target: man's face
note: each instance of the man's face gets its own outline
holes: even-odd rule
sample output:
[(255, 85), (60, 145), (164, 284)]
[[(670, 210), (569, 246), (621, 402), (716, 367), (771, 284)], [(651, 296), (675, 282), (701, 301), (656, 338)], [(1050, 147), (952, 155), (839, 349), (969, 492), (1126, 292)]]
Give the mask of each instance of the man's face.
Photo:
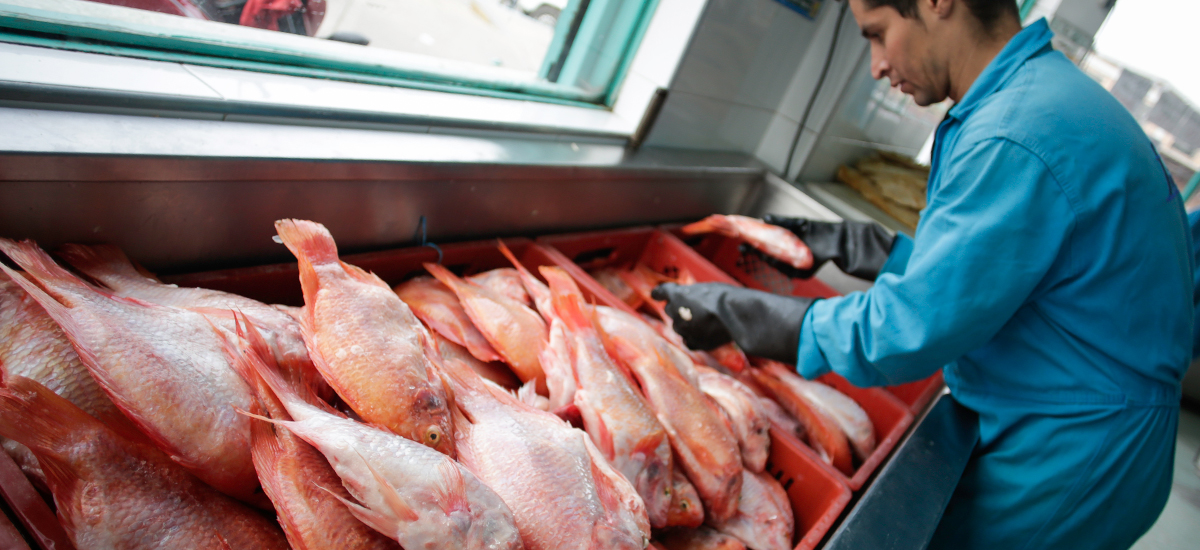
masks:
[(904, 18), (895, 8), (888, 6), (869, 8), (863, 0), (850, 0), (850, 8), (864, 36), (870, 43), (872, 76), (876, 79), (888, 78), (892, 86), (911, 96), (918, 105), (925, 106), (947, 99), (949, 92), (949, 82), (934, 39), (926, 23), (929, 10), (925, 3), (918, 1), (918, 18)]

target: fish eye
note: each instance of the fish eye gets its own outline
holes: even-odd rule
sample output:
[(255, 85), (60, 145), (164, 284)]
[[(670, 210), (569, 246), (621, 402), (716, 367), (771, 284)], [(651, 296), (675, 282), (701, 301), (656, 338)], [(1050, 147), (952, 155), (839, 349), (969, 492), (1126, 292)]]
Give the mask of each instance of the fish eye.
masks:
[(689, 502), (685, 500), (680, 502), (680, 506), (682, 510), (686, 511), (689, 507)]
[(427, 438), (430, 444), (438, 444), (441, 440), (441, 436), (440, 431), (436, 428), (431, 428), (427, 433)]

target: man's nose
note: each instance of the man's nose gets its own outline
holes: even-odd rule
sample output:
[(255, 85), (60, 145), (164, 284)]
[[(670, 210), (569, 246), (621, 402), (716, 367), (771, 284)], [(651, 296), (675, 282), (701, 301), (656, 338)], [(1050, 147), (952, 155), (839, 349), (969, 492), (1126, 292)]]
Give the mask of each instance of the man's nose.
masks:
[(877, 80), (884, 78), (890, 70), (890, 64), (884, 59), (880, 58), (872, 59), (871, 69), (872, 77)]

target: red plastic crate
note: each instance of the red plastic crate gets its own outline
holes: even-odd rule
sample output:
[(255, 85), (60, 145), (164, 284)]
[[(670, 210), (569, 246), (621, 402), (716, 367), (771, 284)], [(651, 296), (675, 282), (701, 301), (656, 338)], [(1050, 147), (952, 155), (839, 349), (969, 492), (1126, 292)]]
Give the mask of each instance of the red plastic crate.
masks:
[(795, 525), (793, 540), (796, 550), (810, 550), (816, 547), (847, 505), (851, 497), (851, 490), (811, 454), (806, 454), (804, 446), (794, 438), (778, 434), (771, 429), (771, 450), (765, 470), (780, 482), (788, 496), (792, 507)]
[[(17, 465), (6, 452), (0, 452), (0, 494), (37, 547), (43, 550), (70, 550), (74, 548), (54, 513)], [(21, 548), (15, 544), (12, 548)]]
[[(841, 296), (838, 292), (818, 279), (790, 279), (752, 254), (744, 254), (739, 251), (741, 241), (714, 234), (687, 236), (680, 232), (681, 225), (663, 227), (687, 243), (691, 243), (697, 252), (747, 287), (785, 295), (823, 298)], [(923, 380), (884, 388), (904, 403), (913, 414), (919, 414), (943, 388), (942, 375), (940, 371)]]

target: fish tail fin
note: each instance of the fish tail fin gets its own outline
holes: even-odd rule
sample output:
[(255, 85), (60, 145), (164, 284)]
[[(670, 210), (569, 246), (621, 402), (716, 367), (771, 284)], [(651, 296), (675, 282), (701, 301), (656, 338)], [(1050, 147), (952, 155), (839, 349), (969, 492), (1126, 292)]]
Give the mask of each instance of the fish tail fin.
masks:
[(278, 369), (272, 352), (256, 328), (245, 315), (237, 313), (237, 334), (239, 338), (239, 349), (235, 350), (226, 343), (234, 368), (258, 396), (261, 403), (268, 404), (277, 402), (294, 417), (298, 409), (309, 408), (321, 408), (321, 402), (312, 392), (311, 388), (296, 388), (288, 383)]
[(291, 219), (284, 219), (274, 222), (279, 237), (297, 259), (302, 289), (306, 305), (314, 303), (319, 286), (319, 280), (314, 266), (339, 262), (336, 244), (328, 230), (321, 224), (305, 220)]
[(729, 231), (732, 229), (731, 225), (726, 216), (718, 214), (713, 214), (699, 221), (686, 225), (680, 229), (684, 234), (689, 235), (716, 232), (721, 233)]
[(520, 262), (506, 245), (501, 240), (497, 239), (497, 244), (500, 251), (510, 262), (518, 272), (522, 281), (523, 286), (533, 299), (535, 304), (544, 316), (549, 311), (541, 311), (544, 307), (548, 309), (550, 302), (550, 292), (547, 286), (539, 280)]
[[(27, 240), (21, 242), (0, 238), (0, 250), (26, 272), (23, 276), (5, 266), (3, 270), (7, 274), (48, 310), (55, 306), (70, 306), (70, 296), (63, 291), (74, 292), (107, 294), (87, 284), (82, 280), (59, 265), (33, 241)], [(47, 304), (46, 299), (55, 304)]]
[(65, 261), (78, 270), (114, 290), (118, 291), (132, 281), (142, 282), (146, 279), (157, 280), (153, 275), (140, 268), (117, 246), (108, 244), (94, 245), (66, 244), (58, 249), (58, 253)]
[(571, 332), (584, 331), (595, 331), (595, 325), (592, 316), (588, 314), (584, 307), (583, 297), (578, 287), (568, 273), (561, 268), (553, 266), (541, 266), (539, 270), (549, 283), (552, 301), (555, 313), (563, 322), (566, 328)]
[(466, 286), (461, 278), (443, 266), (435, 263), (426, 262), (423, 265), (428, 272), (438, 280), (457, 294), (459, 293), (462, 288)]
[(69, 461), (68, 452), (73, 443), (80, 440), (83, 434), (96, 433), (116, 438), (104, 425), (81, 409), (34, 380), (15, 375), (6, 377), (4, 388), (0, 390), (0, 436), (19, 442), (33, 451), (56, 494), (63, 495), (63, 490), (70, 491), (78, 477)]

